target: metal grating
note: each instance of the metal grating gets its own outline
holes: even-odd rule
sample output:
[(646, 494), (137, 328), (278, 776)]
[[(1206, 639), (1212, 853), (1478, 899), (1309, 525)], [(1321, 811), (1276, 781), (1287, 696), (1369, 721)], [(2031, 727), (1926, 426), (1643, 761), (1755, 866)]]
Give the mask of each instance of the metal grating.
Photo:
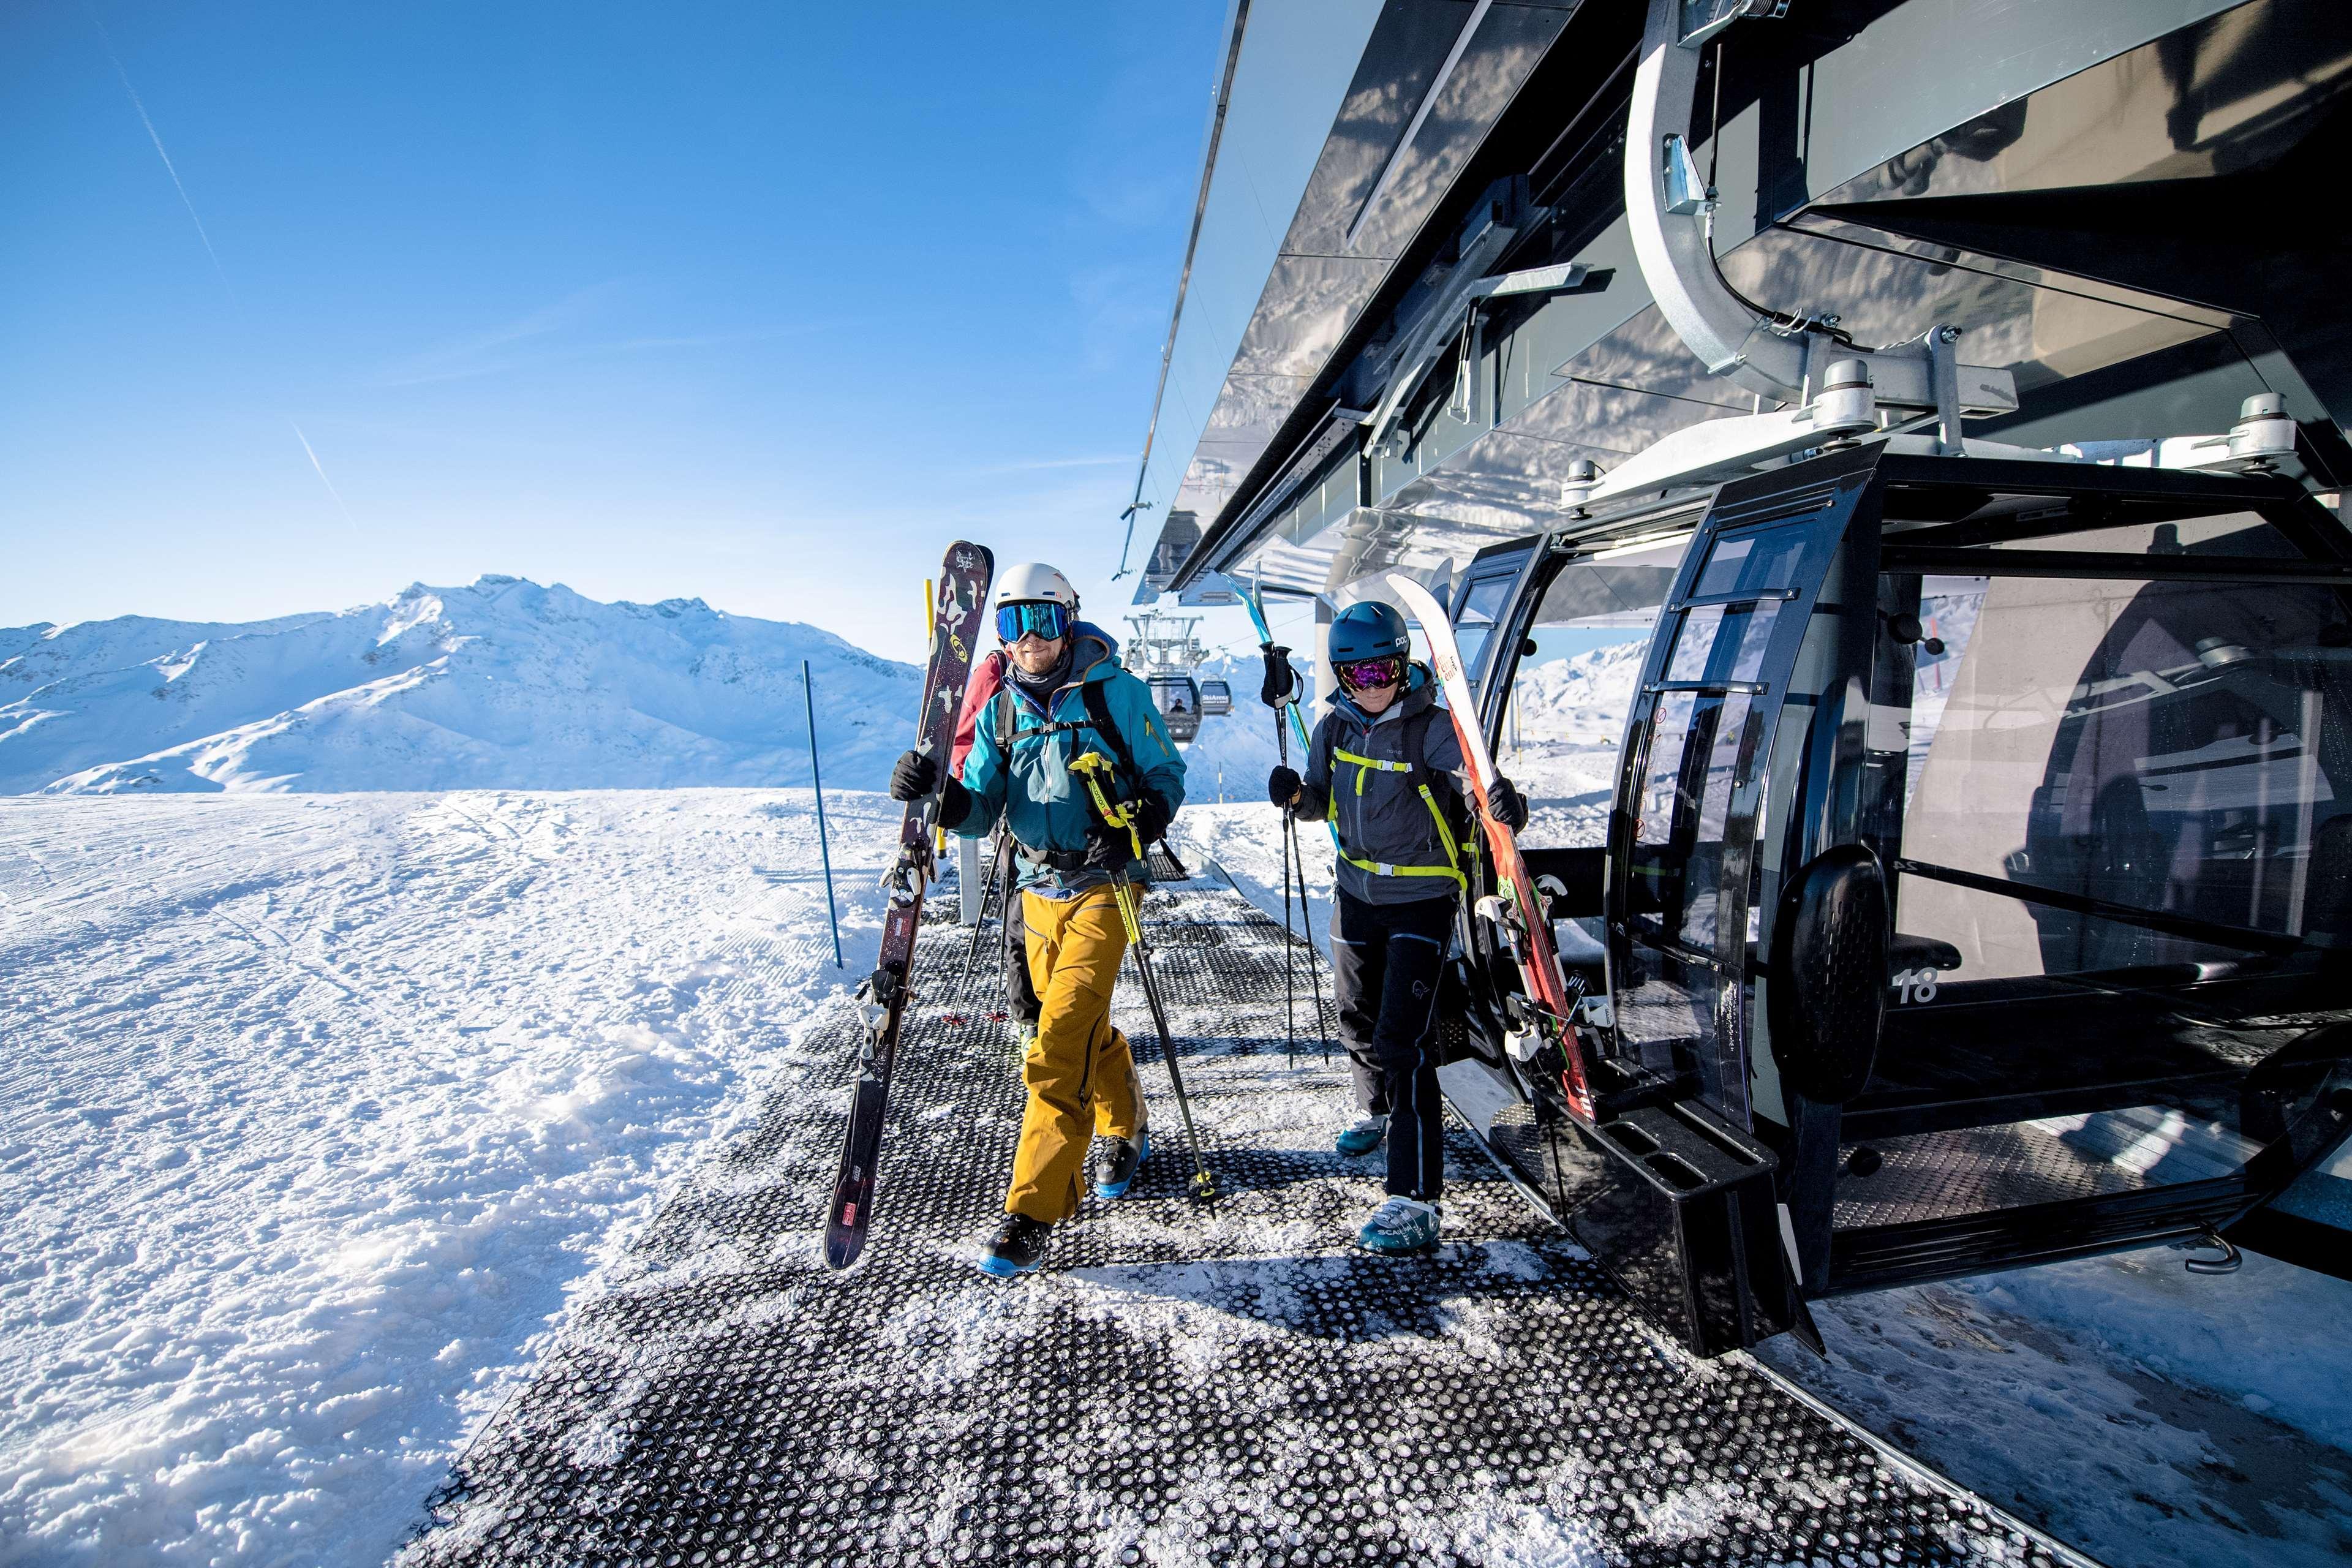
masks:
[[(1749, 1364), (1694, 1363), (1654, 1335), (1574, 1245), (1535, 1216), (1458, 1127), (1449, 1141), (1448, 1245), (1427, 1259), (1378, 1260), (1346, 1245), (1377, 1193), (1377, 1170), (1331, 1154), (1328, 1135), (1347, 1110), (1343, 1062), (1325, 1066), (1311, 1037), (1286, 1066), (1281, 933), (1234, 894), (1196, 882), (1154, 895), (1164, 983), (1224, 1198), (1207, 1213), (1186, 1205), (1174, 1115), (1138, 1007), (1124, 1009), (1164, 1141), (1128, 1201), (1089, 1206), (1056, 1240), (1051, 1272), (1014, 1283), (988, 1280), (969, 1261), (997, 1212), (1021, 1104), (1012, 1043), (983, 993), (911, 1019), (872, 1243), (859, 1270), (828, 1276), (816, 1259), (856, 1026), (845, 1013), (782, 1067), (756, 1123), (703, 1163), (456, 1467), (404, 1564), (1498, 1563), (1528, 1561), (2050, 1563), (2046, 1552), (1973, 1503), (1908, 1478)], [(948, 984), (961, 946), (944, 922), (919, 952), (919, 976)]]
[[(2136, 1191), (2235, 1174), (2260, 1146), (2231, 1130), (2165, 1107), (2148, 1106), (2114, 1111), (2049, 1118), (1897, 1137), (1847, 1146), (1834, 1197), (1833, 1226), (1848, 1230)], [(1852, 1169), (1853, 1153), (1865, 1147), (1878, 1152), (1884, 1163), (1865, 1176)]]

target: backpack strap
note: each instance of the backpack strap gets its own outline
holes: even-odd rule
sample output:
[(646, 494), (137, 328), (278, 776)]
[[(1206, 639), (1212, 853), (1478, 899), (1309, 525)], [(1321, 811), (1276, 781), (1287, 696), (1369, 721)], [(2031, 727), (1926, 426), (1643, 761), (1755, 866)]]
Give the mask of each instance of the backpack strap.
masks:
[[(1433, 706), (1405, 719), (1400, 741), (1407, 760), (1393, 762), (1344, 751), (1334, 745), (1332, 753), (1335, 763), (1353, 763), (1358, 769), (1357, 794), (1361, 796), (1371, 772), (1400, 772), (1407, 773), (1411, 786), (1428, 806), (1445, 860), (1444, 865), (1405, 866), (1375, 862), (1349, 853), (1337, 839), (1338, 800), (1336, 784), (1327, 809), (1327, 818), (1332, 823), (1336, 847), (1342, 858), (1372, 875), (1415, 878), (1450, 878), (1459, 889), (1466, 890), (1469, 880), (1462, 869), (1462, 843), (1467, 838), (1470, 858), (1475, 861), (1477, 847), (1475, 836), (1456, 831), (1460, 820), (1449, 821), (1449, 812), (1439, 804), (1433, 780), (1423, 758), (1429, 724), (1436, 710)], [(1459, 791), (1449, 791), (1449, 799), (1458, 795)]]
[(1116, 774), (1126, 795), (1131, 798), (1142, 790), (1141, 775), (1127, 740), (1110, 715), (1102, 682), (1089, 680), (1081, 685), (1082, 701), (1089, 721), (1097, 732), (1110, 748), (1117, 769)]
[(1081, 721), (1054, 721), (1021, 728), (1013, 692), (1009, 681), (996, 694), (995, 726), (999, 750), (1009, 770), (1013, 742), (1017, 737), (1089, 730), (1109, 748), (1114, 764), (1114, 777), (1122, 797), (1131, 799), (1142, 793), (1141, 774), (1127, 740), (1111, 716), (1101, 682), (1089, 680), (1080, 684), (1081, 701), (1087, 718)]
[[(1484, 837), (1476, 823), (1471, 798), (1453, 777), (1431, 774), (1424, 761), (1428, 729), (1443, 715), (1451, 725), (1451, 714), (1433, 704), (1408, 719), (1404, 740), (1412, 780), (1416, 787), (1426, 790), (1435, 815), (1447, 836), (1458, 841), (1464, 858), (1475, 864), (1483, 847)], [(1445, 804), (1439, 805), (1441, 794)]]

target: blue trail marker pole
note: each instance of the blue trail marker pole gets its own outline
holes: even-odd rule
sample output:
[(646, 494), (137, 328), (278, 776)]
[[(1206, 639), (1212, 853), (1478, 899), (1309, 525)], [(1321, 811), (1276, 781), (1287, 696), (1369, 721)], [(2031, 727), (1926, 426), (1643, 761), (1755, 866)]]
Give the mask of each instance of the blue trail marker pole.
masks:
[(845, 967), (842, 952), (831, 870), (814, 726), (813, 687), (809, 660), (803, 659), (803, 685), (807, 716), (812, 770), (821, 853), (827, 894), (828, 910), (837, 967)]

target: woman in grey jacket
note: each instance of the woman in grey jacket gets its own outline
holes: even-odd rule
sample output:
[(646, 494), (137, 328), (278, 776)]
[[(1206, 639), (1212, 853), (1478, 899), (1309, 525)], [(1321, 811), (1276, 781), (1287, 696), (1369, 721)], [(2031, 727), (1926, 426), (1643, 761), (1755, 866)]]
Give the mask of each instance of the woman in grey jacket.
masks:
[[(1410, 637), (1401, 615), (1384, 604), (1364, 602), (1343, 610), (1329, 629), (1329, 657), (1341, 689), (1311, 738), (1305, 775), (1279, 766), (1269, 778), (1269, 797), (1277, 806), (1333, 823), (1339, 846), (1332, 949), (1340, 1032), (1349, 1053), (1360, 1117), (1338, 1136), (1339, 1152), (1360, 1156), (1387, 1142), (1387, 1198), (1358, 1234), (1360, 1246), (1384, 1254), (1423, 1251), (1438, 1239), (1443, 1152), (1436, 1034), (1439, 981), (1477, 835), (1466, 817), (1461, 746), (1428, 669), (1410, 659)], [(1526, 808), (1508, 780), (1497, 779), (1488, 796), (1496, 819), (1516, 829), (1525, 822)]]

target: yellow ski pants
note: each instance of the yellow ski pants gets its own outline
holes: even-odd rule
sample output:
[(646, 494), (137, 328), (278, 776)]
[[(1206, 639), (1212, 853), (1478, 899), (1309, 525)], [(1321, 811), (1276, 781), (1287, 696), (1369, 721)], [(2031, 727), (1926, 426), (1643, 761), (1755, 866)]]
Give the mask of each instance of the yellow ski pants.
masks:
[(1028, 1095), (1005, 1210), (1041, 1221), (1057, 1224), (1076, 1213), (1086, 1157), (1093, 1133), (1132, 1140), (1144, 1126), (1145, 1111), (1129, 1041), (1109, 1022), (1112, 995), (1127, 942), (1114, 889), (1108, 884), (1072, 900), (1057, 900), (1023, 894), (1027, 965), (1042, 1006), (1038, 1032), (1024, 1058), (1022, 1077)]

